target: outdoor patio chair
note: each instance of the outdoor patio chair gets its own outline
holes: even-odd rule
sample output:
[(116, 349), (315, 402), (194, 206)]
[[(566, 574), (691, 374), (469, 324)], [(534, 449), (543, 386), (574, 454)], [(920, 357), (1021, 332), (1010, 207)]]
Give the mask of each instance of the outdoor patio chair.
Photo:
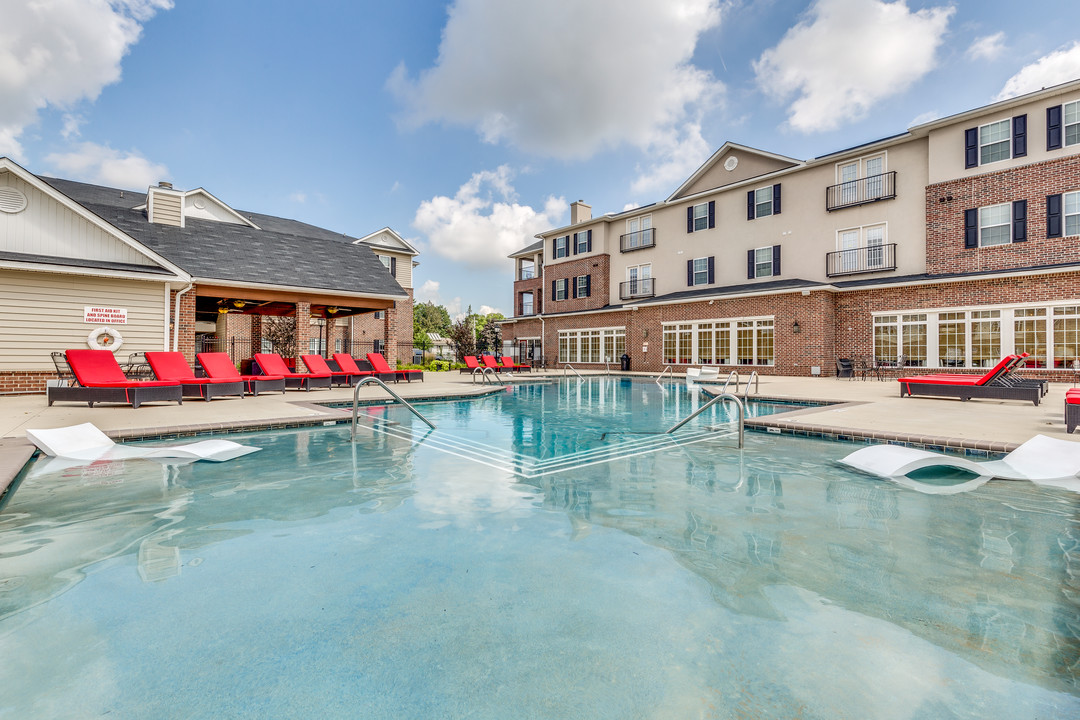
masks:
[(332, 377), (329, 373), (325, 374), (311, 372), (307, 373), (298, 373), (289, 369), (279, 354), (275, 353), (258, 353), (253, 356), (254, 362), (263, 373), (284, 377), (286, 389), (297, 389), (309, 391), (313, 388), (331, 388)]
[(215, 397), (236, 396), (243, 398), (245, 391), (244, 382), (239, 379), (215, 378), (208, 377), (198, 378), (189, 366), (182, 352), (151, 351), (144, 354), (146, 361), (157, 379), (179, 383), (182, 387), (184, 397), (199, 397), (207, 401), (211, 400)]
[(261, 392), (274, 391), (285, 392), (285, 380), (283, 376), (271, 375), (241, 375), (228, 354), (224, 352), (208, 352), (196, 354), (196, 361), (208, 378), (243, 381), (245, 392), (256, 396)]
[(509, 356), (502, 356), (501, 361), (502, 367), (512, 372), (531, 372), (532, 368), (531, 365), (515, 363), (513, 359)]
[(836, 378), (854, 378), (854, 364), (852, 360), (848, 358), (838, 358), (836, 361)]
[(127, 379), (112, 352), (108, 350), (75, 349), (66, 351), (65, 357), (79, 386), (47, 387), (47, 402), (49, 406), (58, 401), (86, 402), (91, 408), (96, 403), (117, 403), (128, 404), (137, 409), (143, 402), (164, 401), (175, 401), (182, 404), (182, 385), (168, 381), (135, 381)]
[(1066, 391), (1065, 402), (1065, 412), (1066, 432), (1072, 434), (1080, 421), (1080, 388), (1074, 388)]
[(931, 374), (898, 378), (900, 385), (900, 397), (918, 395), (934, 397), (945, 397), (956, 398), (964, 401), (975, 398), (1031, 401), (1036, 407), (1045, 393), (1045, 387), (1041, 381), (1025, 382), (1006, 377), (1009, 372), (1023, 361), (1023, 355), (1008, 355), (982, 376), (955, 374)]
[(67, 385), (74, 380), (74, 376), (63, 351), (56, 351), (50, 353), (56, 372), (58, 380), (64, 381), (60, 384)]
[(410, 382), (415, 377), (422, 381), (424, 380), (423, 374), (423, 370), (417, 369), (394, 369), (390, 368), (382, 353), (366, 353), (367, 360), (372, 366), (375, 373), (381, 375), (392, 373), (396, 381), (403, 378)]
[(501, 370), (505, 369), (497, 363), (494, 356), (487, 355), (483, 355), (479, 358), (482, 362), (484, 367), (493, 369), (497, 372)]
[(353, 380), (375, 375), (372, 371), (361, 369), (353, 357), (346, 353), (335, 353), (331, 357), (341, 370), (349, 374)]
[(464, 360), (466, 367), (459, 370), (459, 373), (471, 373), (475, 370), (481, 367), (477, 360), (476, 356), (464, 356)]
[(352, 386), (354, 379), (358, 380), (362, 375), (371, 373), (364, 373), (358, 370), (354, 373), (344, 368), (338, 371), (332, 370), (324, 358), (320, 355), (309, 354), (300, 356), (310, 372), (322, 375), (327, 374), (331, 375), (332, 384)]

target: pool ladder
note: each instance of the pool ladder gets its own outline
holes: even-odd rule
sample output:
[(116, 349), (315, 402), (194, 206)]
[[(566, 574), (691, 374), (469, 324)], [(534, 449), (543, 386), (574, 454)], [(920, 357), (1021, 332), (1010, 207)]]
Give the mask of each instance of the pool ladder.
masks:
[(381, 380), (374, 377), (367, 377), (360, 380), (354, 387), (354, 395), (352, 408), (351, 429), (351, 439), (355, 440), (358, 416), (358, 394), (361, 387), (366, 384), (373, 383), (377, 383), (399, 403), (404, 406), (433, 430), (437, 428), (434, 424), (422, 414), (411, 404), (404, 399)]
[(666, 431), (666, 434), (671, 434), (685, 425), (713, 405), (724, 400), (729, 400), (734, 402), (737, 408), (738, 424), (738, 447), (741, 449), (744, 445), (744, 430), (745, 408), (743, 403), (736, 395), (729, 393), (724, 393), (714, 397), (702, 406), (685, 418), (674, 425)]
[(490, 379), (489, 374), (494, 376), (499, 382), (503, 382), (495, 368), (487, 367), (477, 367), (472, 370), (471, 375), (473, 384), (476, 384), (476, 376), (478, 372), (480, 373), (482, 382), (484, 384), (494, 384), (495, 382)]
[(672, 366), (668, 365), (661, 372), (661, 373), (654, 378), (654, 382), (658, 385), (662, 385), (660, 382), (661, 378), (666, 374), (670, 374), (673, 379), (673, 370)]
[(572, 371), (577, 375), (579, 379), (584, 379), (580, 372), (578, 372), (570, 363), (564, 363), (564, 377), (566, 374), (566, 370), (568, 369)]

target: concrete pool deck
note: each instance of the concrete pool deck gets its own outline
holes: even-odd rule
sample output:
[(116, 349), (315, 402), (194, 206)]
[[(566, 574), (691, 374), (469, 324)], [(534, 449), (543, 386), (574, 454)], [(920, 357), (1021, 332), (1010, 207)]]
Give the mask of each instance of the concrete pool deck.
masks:
[[(779, 417), (750, 420), (746, 426), (761, 429), (772, 427), (799, 434), (821, 435), (828, 438), (892, 440), (934, 447), (966, 448), (1005, 453), (1038, 433), (1070, 440), (1064, 425), (1064, 396), (1071, 383), (1053, 383), (1038, 407), (1028, 402), (985, 400), (962, 401), (937, 398), (900, 398), (897, 380), (865, 380), (772, 376), (760, 377), (760, 395), (769, 398), (829, 402), (833, 405), (803, 408)], [(320, 407), (316, 403), (352, 401), (351, 387), (305, 392), (270, 393), (248, 398), (219, 398), (210, 402), (190, 398), (183, 403), (153, 403), (134, 409), (128, 406), (59, 403), (47, 408), (44, 394), (0, 396), (0, 489), (6, 487), (34, 450), (24, 435), (27, 428), (52, 428), (91, 422), (117, 440), (151, 436), (187, 436), (199, 433), (248, 430), (339, 421), (350, 412)], [(404, 399), (464, 396), (489, 393), (495, 388), (474, 383), (470, 375), (427, 372), (424, 381), (391, 385)], [(360, 389), (360, 399), (370, 401), (389, 397), (381, 388), (371, 384)], [(564, 378), (563, 371), (522, 375), (516, 382)]]

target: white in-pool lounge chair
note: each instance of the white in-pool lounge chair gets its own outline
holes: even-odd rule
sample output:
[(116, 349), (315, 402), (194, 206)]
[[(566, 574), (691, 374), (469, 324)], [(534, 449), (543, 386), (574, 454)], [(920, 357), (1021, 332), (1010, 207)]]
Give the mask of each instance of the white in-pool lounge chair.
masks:
[(687, 385), (696, 382), (701, 382), (718, 381), (719, 375), (719, 368), (714, 366), (703, 366), (699, 368), (688, 367), (686, 371), (686, 377)]
[(84, 462), (92, 462), (100, 460), (144, 458), (149, 459), (166, 459), (192, 462), (199, 460), (222, 462), (255, 452), (262, 448), (241, 445), (233, 441), (214, 439), (179, 445), (153, 447), (145, 446), (119, 445), (90, 422), (79, 425), (52, 429), (37, 430), (31, 429), (26, 430), (27, 438), (48, 456)]
[(1036, 435), (1000, 460), (977, 462), (960, 457), (895, 445), (875, 445), (861, 449), (840, 460), (842, 464), (870, 474), (891, 479), (906, 485), (915, 482), (905, 477), (914, 471), (932, 467), (953, 468), (971, 472), (978, 477), (961, 485), (937, 486), (936, 493), (959, 492), (981, 484), (992, 478), (1029, 481), (1041, 485), (1050, 485), (1080, 492), (1080, 443)]

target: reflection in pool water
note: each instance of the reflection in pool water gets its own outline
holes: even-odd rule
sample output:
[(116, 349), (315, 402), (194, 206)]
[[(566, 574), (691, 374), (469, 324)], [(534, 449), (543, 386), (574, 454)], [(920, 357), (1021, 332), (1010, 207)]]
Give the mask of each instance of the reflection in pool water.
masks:
[(648, 439), (700, 403), (687, 389), (605, 379), (526, 387), (481, 400), (423, 406), (440, 429), (419, 443), (423, 428), (400, 408), (368, 407), (367, 416), (403, 424), (363, 432), (353, 445), (344, 426), (240, 436), (264, 451), (226, 464), (168, 467), (141, 460), (91, 466), (24, 481), (0, 516), (0, 654), (0, 716), (35, 717), (546, 717), (1071, 718), (1080, 715), (1080, 534), (1076, 494), (996, 480), (963, 495), (930, 496), (847, 471), (834, 462), (853, 446), (751, 432), (741, 453), (727, 437), (610, 457), (606, 462), (525, 478), (437, 446), (438, 437), (537, 462)]

